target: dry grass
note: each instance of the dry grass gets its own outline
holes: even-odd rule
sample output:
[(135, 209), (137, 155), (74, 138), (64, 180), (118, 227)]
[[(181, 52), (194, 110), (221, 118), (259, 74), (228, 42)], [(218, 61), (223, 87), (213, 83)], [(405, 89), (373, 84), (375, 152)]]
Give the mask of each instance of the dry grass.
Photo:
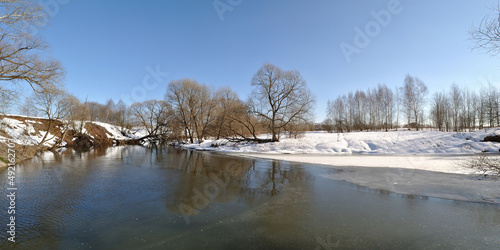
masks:
[(490, 174), (491, 175), (500, 176), (500, 158), (499, 156), (495, 156), (489, 155), (485, 153), (479, 153), (460, 163), (461, 166), (478, 170), (479, 171), (484, 175)]

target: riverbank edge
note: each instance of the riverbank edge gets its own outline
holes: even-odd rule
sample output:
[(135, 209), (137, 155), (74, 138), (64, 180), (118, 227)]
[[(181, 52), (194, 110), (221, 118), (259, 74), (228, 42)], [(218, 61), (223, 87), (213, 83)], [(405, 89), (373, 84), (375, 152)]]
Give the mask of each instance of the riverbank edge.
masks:
[[(371, 166), (339, 165), (306, 161), (298, 161), (290, 158), (290, 156), (299, 156), (339, 158), (381, 158), (399, 158), (422, 159), (439, 157), (444, 162), (443, 158), (450, 158), (454, 157), (467, 158), (473, 155), (358, 155), (319, 155), (285, 154), (247, 153), (240, 153), (209, 151), (214, 153), (229, 156), (273, 161), (274, 160), (292, 163), (309, 164), (314, 166), (331, 168), (338, 170), (343, 173), (331, 175), (322, 176), (329, 179), (346, 182), (373, 190), (377, 190), (383, 192), (387, 191), (395, 194), (411, 196), (416, 196), (463, 202), (479, 203), (496, 205), (500, 205), (500, 176), (487, 176), (481, 175), (471, 168), (466, 171), (469, 173), (461, 172), (455, 172), (433, 171), (425, 169)], [(378, 176), (374, 175), (377, 171), (379, 174), (391, 172), (393, 173), (389, 176), (382, 175)], [(396, 185), (402, 182), (407, 182), (406, 186)], [(456, 166), (457, 160), (448, 161)], [(417, 175), (422, 175), (421, 179), (414, 179)], [(432, 181), (433, 178), (426, 178), (435, 176), (438, 180)], [(415, 190), (409, 190), (414, 186)], [(358, 171), (362, 169), (366, 171)], [(442, 176), (446, 178), (438, 178)]]
[[(30, 117), (10, 114), (1, 116), (0, 133), (0, 171), (8, 167), (8, 163), (7, 159), (14, 159), (8, 154), (15, 154), (15, 164), (31, 159), (40, 153), (48, 151), (56, 152), (67, 149), (84, 150), (88, 150), (98, 147), (106, 147), (126, 145), (141, 145), (141, 135), (137, 136), (132, 135), (130, 129), (124, 129), (120, 127), (98, 122), (86, 121), (81, 124), (82, 131), (78, 132), (73, 129), (69, 129), (62, 120), (50, 120), (46, 118), (36, 117)], [(37, 145), (46, 132), (47, 128), (49, 133), (43, 145)], [(10, 146), (14, 142), (14, 147)]]

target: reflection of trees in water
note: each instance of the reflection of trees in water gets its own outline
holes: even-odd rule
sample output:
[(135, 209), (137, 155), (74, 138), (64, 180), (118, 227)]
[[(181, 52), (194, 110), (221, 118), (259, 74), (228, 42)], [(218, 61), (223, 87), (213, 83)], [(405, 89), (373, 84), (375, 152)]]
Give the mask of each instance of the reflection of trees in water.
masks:
[[(147, 148), (133, 147), (117, 147), (105, 149), (96, 149), (85, 152), (76, 152), (69, 150), (60, 154), (48, 155), (44, 158), (35, 159), (27, 164), (27, 168), (21, 171), (26, 174), (43, 173), (51, 188), (43, 188), (35, 194), (45, 199), (38, 199), (34, 209), (39, 212), (30, 212), (38, 215), (29, 221), (29, 227), (44, 229), (44, 244), (51, 248), (57, 248), (57, 239), (65, 234), (66, 228), (73, 223), (80, 222), (85, 219), (88, 214), (74, 214), (83, 206), (89, 206), (89, 211), (96, 197), (105, 198), (107, 193), (113, 193), (112, 189), (121, 185), (114, 178), (120, 176), (120, 172), (126, 170), (127, 166), (135, 167), (146, 172), (148, 168), (165, 169), (157, 172), (165, 174), (166, 190), (166, 205), (169, 210), (178, 213), (178, 204), (185, 203), (191, 205), (196, 194), (195, 190), (204, 193), (208, 190), (209, 194), (217, 194), (210, 198), (210, 204), (235, 202), (253, 206), (260, 204), (274, 196), (279, 196), (287, 184), (305, 181), (307, 175), (301, 168), (293, 167), (286, 163), (233, 157), (204, 152), (198, 152), (167, 147)], [(34, 171), (41, 166), (46, 170), (42, 172)], [(103, 183), (94, 182), (103, 178), (107, 180)], [(216, 184), (220, 187), (216, 192), (212, 189)], [(108, 214), (109, 211), (101, 211), (101, 214)], [(116, 209), (107, 206), (105, 210)], [(98, 190), (102, 195), (94, 193)]]
[[(67, 228), (73, 226), (84, 218), (85, 214), (75, 214), (81, 207), (89, 204), (82, 204), (88, 195), (93, 193), (95, 187), (92, 182), (92, 176), (95, 169), (88, 160), (80, 160), (81, 154), (69, 150), (62, 153), (48, 152), (42, 157), (38, 157), (20, 164), (18, 172), (23, 176), (23, 181), (18, 184), (21, 192), (19, 197), (22, 201), (17, 212), (19, 212), (19, 233), (18, 239), (22, 242), (15, 242), (24, 248), (40, 248), (54, 249), (59, 248), (59, 240), (65, 235)], [(92, 158), (86, 152), (84, 158)], [(38, 167), (42, 167), (43, 171), (37, 171)]]
[[(29, 248), (33, 246), (51, 249), (60, 248), (59, 243), (60, 238), (64, 237), (67, 230), (88, 221), (95, 206), (100, 206), (103, 199), (116, 197), (106, 197), (110, 194), (114, 193), (118, 184), (114, 181), (123, 167), (121, 163), (130, 160), (136, 160), (143, 161), (149, 157), (144, 147), (111, 147), (109, 148), (97, 148), (86, 151), (76, 151), (69, 149), (61, 153), (51, 152), (45, 152), (29, 161), (21, 162), (18, 166), (18, 174), (23, 177), (23, 181), (19, 183), (20, 189), (24, 191), (19, 196), (24, 200), (18, 204), (24, 208), (19, 209), (19, 246)], [(117, 207), (112, 204), (100, 210), (98, 214), (116, 214)], [(133, 157), (127, 157), (133, 153)]]
[(195, 210), (204, 210), (208, 206), (200, 206), (200, 198), (203, 202), (203, 196), (210, 202), (228, 203), (232, 201), (242, 202), (250, 206), (252, 206), (279, 194), (286, 184), (304, 181), (308, 178), (307, 174), (302, 168), (292, 167), (288, 164), (277, 161), (267, 161), (241, 158), (217, 155), (212, 153), (200, 152), (181, 150), (169, 150), (168, 155), (177, 157), (167, 157), (166, 165), (170, 168), (176, 169), (182, 172), (175, 185), (173, 192), (168, 197), (166, 206), (170, 211), (179, 212), (179, 205), (182, 204), (195, 208), (197, 204), (200, 209)]
[[(83, 162), (89, 162), (95, 160), (110, 160), (110, 163), (114, 164), (125, 161), (132, 152), (146, 152), (145, 148), (138, 146), (118, 146), (116, 147), (103, 147), (93, 148), (89, 150), (80, 150), (78, 151), (71, 148), (59, 153), (58, 152), (50, 151), (43, 152), (33, 158), (33, 159), (19, 163), (19, 166), (31, 168), (39, 166), (45, 167), (45, 165), (52, 167), (58, 164), (62, 165), (63, 167), (72, 165), (73, 164), (79, 164)], [(129, 159), (144, 161), (144, 157), (133, 157)]]

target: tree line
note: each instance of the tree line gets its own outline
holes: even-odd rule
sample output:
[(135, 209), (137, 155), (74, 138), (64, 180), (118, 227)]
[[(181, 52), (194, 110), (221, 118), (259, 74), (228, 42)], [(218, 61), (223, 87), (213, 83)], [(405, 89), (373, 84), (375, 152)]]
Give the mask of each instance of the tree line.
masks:
[(358, 90), (328, 101), (326, 118), (322, 125), (325, 130), (340, 132), (385, 130), (386, 131), (402, 127), (410, 129), (434, 128), (440, 131), (451, 131), (460, 132), (500, 126), (500, 90), (491, 84), (484, 86), (477, 92), (464, 87), (460, 88), (456, 83), (452, 84), (449, 90), (436, 93), (429, 97), (428, 89), (425, 83), (419, 78), (407, 74), (402, 86), (392, 89), (381, 83), (376, 87), (366, 91)]
[[(60, 87), (53, 85), (48, 87), (43, 91), (35, 91), (27, 97), (19, 109), (22, 115), (33, 116), (43, 115), (51, 121), (56, 120), (64, 120), (67, 126), (64, 130), (72, 130), (82, 134), (85, 121), (98, 121), (112, 124), (122, 127), (124, 133), (130, 128), (139, 126), (147, 131), (147, 135), (141, 139), (149, 138), (170, 141), (186, 141), (191, 143), (200, 142), (208, 138), (253, 141), (258, 142), (279, 141), (281, 136), (285, 133), (292, 137), (298, 137), (303, 131), (312, 129), (314, 104), (315, 100), (306, 83), (298, 71), (294, 70), (284, 70), (274, 65), (265, 63), (252, 78), (253, 91), (246, 101), (241, 100), (235, 92), (228, 87), (224, 87), (216, 89), (189, 78), (171, 81), (168, 85), (164, 100), (150, 100), (134, 103), (128, 107), (122, 100), (117, 103), (110, 99), (104, 104), (80, 100)], [(270, 134), (270, 139), (262, 139), (257, 136), (266, 133)]]
[(430, 104), (430, 118), (433, 123), (434, 127), (441, 131), (471, 131), (478, 129), (496, 127), (500, 126), (500, 93), (498, 88), (492, 85), (484, 86), (477, 92), (471, 90), (466, 88), (461, 88), (454, 83), (447, 92), (445, 91), (436, 93), (431, 97)]

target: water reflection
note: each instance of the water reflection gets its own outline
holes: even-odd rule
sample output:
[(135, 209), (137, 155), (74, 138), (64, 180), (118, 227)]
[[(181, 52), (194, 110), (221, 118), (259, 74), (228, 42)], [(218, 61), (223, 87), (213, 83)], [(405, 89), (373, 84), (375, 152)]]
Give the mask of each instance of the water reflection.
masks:
[(421, 195), (405, 194), (397, 193), (390, 191), (382, 189), (374, 189), (364, 186), (356, 184), (352, 184), (356, 189), (357, 190), (364, 192), (381, 195), (388, 196), (398, 197), (410, 200), (416, 199), (423, 200), (429, 200), (430, 198), (431, 197)]
[[(301, 168), (294, 168), (286, 163), (262, 161), (217, 155), (212, 153), (181, 150), (169, 147), (148, 148), (126, 147), (99, 148), (84, 152), (68, 150), (62, 153), (46, 152), (31, 161), (20, 164), (18, 173), (21, 204), (19, 211), (19, 225), (18, 234), (20, 241), (15, 244), (28, 247), (39, 246), (50, 248), (59, 248), (58, 243), (82, 229), (89, 231), (111, 223), (106, 217), (113, 217), (115, 222), (123, 220), (139, 211), (152, 211), (158, 213), (158, 201), (163, 201), (166, 211), (157, 215), (161, 218), (167, 218), (176, 226), (169, 226), (173, 229), (186, 227), (181, 217), (187, 215), (179, 209), (183, 204), (194, 209), (190, 219), (197, 225), (206, 221), (219, 220), (239, 214), (252, 207), (260, 205), (282, 192), (286, 185), (306, 180), (308, 174)], [(5, 173), (1, 172), (0, 177), (4, 187)], [(122, 227), (130, 227), (129, 222), (123, 222)], [(1, 239), (0, 244), (6, 244), (5, 239)], [(105, 219), (103, 223), (95, 218)]]
[[(192, 248), (309, 249), (327, 246), (343, 248), (425, 248), (443, 246), (454, 248), (487, 248), (500, 242), (500, 210), (498, 206), (447, 201), (420, 196), (396, 194), (388, 191), (371, 189), (346, 182), (328, 179), (322, 176), (349, 174), (350, 170), (327, 168), (282, 162), (232, 157), (206, 152), (187, 151), (168, 147), (146, 148), (134, 146), (110, 147), (84, 152), (67, 151), (57, 154), (49, 152), (18, 166), (19, 202), (17, 224), (18, 242), (14, 245), (8, 243), (5, 237), (0, 237), (0, 248), (52, 249), (87, 248), (100, 249), (171, 248), (176, 249)], [(6, 171), (0, 171), (0, 187), (6, 187)], [(6, 210), (2, 210), (2, 223), (7, 224)], [(0, 207), (5, 207), (7, 200), (2, 197)]]
[(232, 157), (218, 157), (210, 153), (201, 153), (190, 151), (179, 151), (173, 150), (168, 153), (179, 155), (176, 162), (172, 162), (172, 158), (167, 157), (165, 161), (159, 160), (159, 164), (179, 170), (183, 173), (174, 188), (174, 198), (168, 199), (166, 205), (169, 210), (187, 216), (196, 215), (213, 207), (209, 205), (213, 202), (222, 203), (229, 203), (235, 201), (250, 207), (259, 204), (276, 195), (288, 184), (303, 181), (308, 174), (300, 168), (293, 168), (284, 163), (273, 161), (270, 168), (268, 162), (258, 162), (252, 159), (244, 159)]

